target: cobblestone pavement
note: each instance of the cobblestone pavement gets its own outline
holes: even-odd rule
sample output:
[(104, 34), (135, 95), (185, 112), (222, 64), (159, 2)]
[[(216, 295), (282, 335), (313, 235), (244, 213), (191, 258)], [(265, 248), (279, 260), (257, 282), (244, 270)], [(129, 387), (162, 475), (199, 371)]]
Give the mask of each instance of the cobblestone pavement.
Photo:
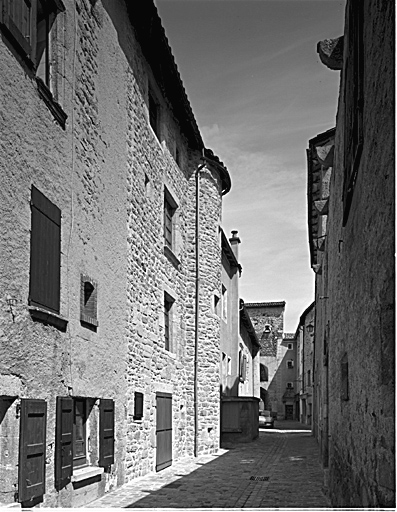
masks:
[(251, 443), (230, 445), (219, 450), (217, 454), (202, 456), (195, 459), (182, 459), (160, 472), (138, 478), (86, 506), (88, 508), (235, 508), (294, 508), (309, 509), (330, 508), (329, 502), (322, 492), (323, 482), (323, 472), (319, 464), (317, 443), (306, 426), (294, 421), (276, 421), (274, 429), (260, 430), (259, 438)]

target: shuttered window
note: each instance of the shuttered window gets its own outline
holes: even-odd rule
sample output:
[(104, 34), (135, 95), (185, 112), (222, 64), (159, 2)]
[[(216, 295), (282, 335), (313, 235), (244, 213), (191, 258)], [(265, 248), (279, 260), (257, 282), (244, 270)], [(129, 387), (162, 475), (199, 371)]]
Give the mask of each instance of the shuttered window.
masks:
[(100, 404), (99, 441), (100, 439), (99, 454), (99, 466), (103, 467), (107, 467), (114, 463), (114, 412), (115, 414), (114, 405), (114, 401), (110, 399), (101, 399)]
[(36, 0), (2, 0), (2, 10), (0, 10), (0, 14), (2, 25), (7, 31), (17, 45), (17, 46), (28, 58), (32, 58), (32, 40), (35, 34), (36, 14)]
[(92, 279), (86, 275), (81, 275), (81, 288), (80, 311), (80, 318), (81, 322), (96, 327), (98, 326), (97, 313), (97, 291), (98, 287), (97, 282)]
[(57, 490), (59, 490), (66, 486), (71, 480), (73, 465), (73, 424), (74, 408), (73, 399), (69, 397), (57, 397), (56, 428), (55, 467), (55, 486)]
[(363, 114), (364, 98), (363, 27), (363, 3), (359, 0), (349, 2), (347, 37), (348, 45), (347, 43), (348, 52), (344, 71), (345, 75), (345, 89), (344, 93), (345, 105), (344, 136), (344, 151), (345, 155), (344, 168), (344, 180), (343, 201), (344, 207), (343, 226), (346, 224), (348, 217), (356, 181), (360, 162), (363, 145)]
[(46, 427), (47, 405), (44, 400), (22, 399), (21, 404), (20, 430), (19, 449), (18, 478), (18, 501), (23, 502), (28, 501), (36, 497), (42, 496), (45, 492), (45, 469), (46, 447)]
[(32, 185), (31, 202), (31, 240), (29, 304), (47, 309), (55, 313), (59, 313), (60, 307), (60, 252), (61, 230), (61, 210), (50, 201), (36, 188)]

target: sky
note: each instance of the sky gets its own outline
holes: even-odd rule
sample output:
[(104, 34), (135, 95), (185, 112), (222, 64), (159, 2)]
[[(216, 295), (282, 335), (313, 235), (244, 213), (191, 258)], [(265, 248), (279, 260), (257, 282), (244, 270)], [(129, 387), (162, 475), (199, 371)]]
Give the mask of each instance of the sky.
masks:
[(246, 302), (286, 301), (284, 332), (295, 332), (301, 315), (314, 299), (314, 273), (310, 267), (307, 221), (307, 170), (306, 151), (308, 140), (335, 126), (340, 71), (331, 71), (320, 62), (316, 49), (318, 41), (343, 35), (345, 0), (155, 0), (156, 5), (204, 142), (226, 164), (232, 180), (232, 189), (223, 199), (222, 226), (227, 236), (236, 229), (240, 238), (239, 257), (243, 270), (239, 283), (240, 297)]

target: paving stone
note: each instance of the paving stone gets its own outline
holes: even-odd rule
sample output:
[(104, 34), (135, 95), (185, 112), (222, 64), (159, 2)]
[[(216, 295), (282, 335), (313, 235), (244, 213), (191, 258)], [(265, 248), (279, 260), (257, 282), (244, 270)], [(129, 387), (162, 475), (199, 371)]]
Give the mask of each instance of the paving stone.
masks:
[[(330, 507), (329, 501), (323, 492), (323, 472), (319, 462), (318, 447), (309, 429), (297, 422), (278, 421), (273, 430), (261, 430), (259, 438), (252, 443), (231, 445), (214, 455), (180, 460), (159, 473), (137, 478), (100, 499), (89, 504), (86, 508), (142, 508), (149, 509), (158, 507), (175, 509), (188, 508), (235, 509), (258, 508), (321, 508)], [(269, 481), (250, 480), (250, 476), (269, 476)]]

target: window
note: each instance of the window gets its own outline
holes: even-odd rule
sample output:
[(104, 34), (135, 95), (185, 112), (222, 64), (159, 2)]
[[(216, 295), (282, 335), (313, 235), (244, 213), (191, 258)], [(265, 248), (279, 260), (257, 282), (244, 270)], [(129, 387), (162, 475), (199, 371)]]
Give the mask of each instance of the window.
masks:
[(264, 328), (264, 332), (266, 333), (270, 333), (272, 330), (272, 326), (269, 324), (265, 324)]
[(86, 424), (87, 420), (86, 405), (86, 400), (82, 398), (74, 398), (74, 408), (73, 431), (73, 467), (81, 466), (86, 464), (87, 460), (86, 455)]
[(232, 363), (231, 357), (228, 356), (227, 359), (227, 375), (231, 375), (232, 374), (232, 370), (231, 365), (232, 367), (231, 361)]
[(159, 106), (152, 91), (150, 89), (149, 94), (149, 120), (150, 124), (158, 139), (159, 139)]
[(41, 96), (59, 123), (64, 127), (67, 117), (60, 106), (54, 101), (51, 91), (52, 67), (56, 60), (56, 56), (51, 54), (51, 47), (57, 47), (51, 42), (54, 37), (51, 31), (58, 14), (66, 9), (61, 0), (2, 0), (2, 9), (0, 9), (0, 25), (3, 31), (14, 47), (22, 57), (27, 65), (36, 75), (39, 91)]
[(86, 275), (81, 275), (81, 282), (80, 305), (80, 318), (81, 322), (96, 327), (98, 326), (97, 315), (97, 283)]
[(348, 53), (344, 70), (345, 76), (345, 85), (344, 98), (345, 102), (344, 137), (345, 154), (344, 167), (344, 179), (343, 202), (344, 207), (343, 222), (343, 226), (346, 225), (348, 217), (358, 171), (363, 145), (363, 109), (364, 97), (363, 54), (364, 50), (363, 45), (363, 4), (358, 1), (351, 1), (349, 7), (347, 33), (348, 37), (347, 42)]
[(222, 284), (222, 317), (226, 322), (227, 318), (227, 291), (226, 287)]
[(244, 382), (246, 380), (247, 376), (247, 358), (245, 354), (244, 356), (240, 350), (239, 355), (239, 376), (240, 382)]
[(143, 393), (139, 392), (135, 392), (134, 397), (134, 417), (133, 415), (134, 420), (141, 420), (143, 417), (143, 397), (144, 397)]
[(164, 335), (165, 349), (169, 351), (171, 350), (172, 346), (172, 308), (174, 300), (169, 294), (165, 292), (164, 297)]
[(49, 310), (56, 313), (60, 312), (60, 264), (61, 220), (61, 210), (45, 197), (39, 190), (32, 186), (31, 199), (31, 240), (30, 265), (29, 304)]
[(290, 369), (294, 368), (294, 361), (292, 360), (288, 360), (287, 363), (287, 368)]
[(260, 363), (260, 382), (267, 382), (268, 380), (268, 369), (264, 364)]
[(164, 196), (164, 242), (165, 246), (172, 250), (175, 248), (174, 237), (174, 232), (175, 214), (177, 206), (167, 189), (165, 189)]
[(349, 400), (349, 385), (348, 364), (348, 359), (347, 354), (344, 354), (341, 361), (341, 399), (345, 401)]
[(307, 382), (308, 384), (306, 385), (311, 386), (311, 372), (312, 371), (308, 370), (307, 375)]
[(294, 387), (293, 382), (287, 382), (287, 389), (293, 389)]
[(292, 343), (288, 343), (287, 347), (288, 349), (289, 350), (293, 349), (293, 344)]
[[(96, 414), (95, 399), (90, 399), (79, 397), (74, 398), (69, 397), (57, 397), (55, 449), (55, 486), (58, 491), (71, 481), (74, 470), (80, 470), (98, 460), (98, 467), (107, 467), (114, 462), (114, 401), (110, 399), (100, 399), (99, 404), (99, 432), (97, 428), (98, 422)], [(99, 438), (99, 450), (94, 442), (89, 449), (86, 441)]]

